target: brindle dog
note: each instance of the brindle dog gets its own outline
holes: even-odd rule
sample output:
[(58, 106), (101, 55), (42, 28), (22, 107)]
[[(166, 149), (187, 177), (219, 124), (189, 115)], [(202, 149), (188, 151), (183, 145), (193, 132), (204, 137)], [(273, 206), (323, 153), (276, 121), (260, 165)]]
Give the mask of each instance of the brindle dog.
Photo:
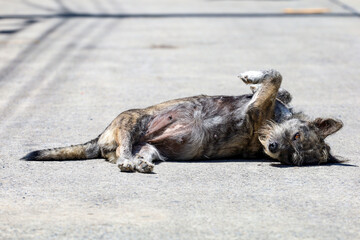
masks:
[(252, 84), (253, 94), (237, 96), (209, 96), (203, 95), (169, 101), (143, 109), (134, 109), (123, 112), (96, 138), (84, 144), (61, 148), (35, 151), (28, 154), (22, 159), (29, 160), (56, 160), (106, 158), (110, 163), (116, 163), (122, 171), (136, 171), (145, 173), (152, 172), (154, 167), (153, 161), (171, 159), (176, 160), (213, 159), (233, 157), (244, 158), (264, 158), (264, 153), (282, 163), (295, 165), (316, 164), (339, 161), (330, 154), (330, 148), (323, 139), (339, 130), (343, 125), (340, 120), (318, 118), (311, 122), (304, 114), (294, 112), (288, 105), (291, 100), (291, 95), (286, 91), (280, 88), (282, 77), (278, 71), (274, 70), (245, 72), (239, 76), (246, 84)]

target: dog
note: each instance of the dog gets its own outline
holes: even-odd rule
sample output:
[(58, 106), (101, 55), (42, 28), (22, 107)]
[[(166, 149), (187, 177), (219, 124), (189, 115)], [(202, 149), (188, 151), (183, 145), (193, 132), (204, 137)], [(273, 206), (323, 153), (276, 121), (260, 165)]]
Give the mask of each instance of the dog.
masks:
[(281, 74), (275, 70), (266, 70), (262, 71), (250, 71), (243, 73), (239, 76), (244, 83), (250, 85), (253, 93), (239, 96), (210, 96), (204, 95), (172, 100), (142, 109), (132, 109), (121, 113), (111, 123), (97, 138), (83, 144), (67, 147), (34, 151), (21, 158), (28, 161), (66, 160), (104, 158), (111, 163), (116, 163), (122, 172), (128, 172), (137, 171), (143, 173), (153, 172), (155, 160), (181, 160), (214, 159), (235, 157), (240, 158), (263, 158), (267, 156), (284, 164), (301, 166), (302, 165), (341, 162), (330, 153), (330, 147), (325, 142), (325, 138), (341, 129), (344, 124), (339, 120), (328, 118), (318, 118), (312, 120), (301, 112), (294, 112), (289, 105), (292, 98), (290, 93), (280, 87), (282, 80)]

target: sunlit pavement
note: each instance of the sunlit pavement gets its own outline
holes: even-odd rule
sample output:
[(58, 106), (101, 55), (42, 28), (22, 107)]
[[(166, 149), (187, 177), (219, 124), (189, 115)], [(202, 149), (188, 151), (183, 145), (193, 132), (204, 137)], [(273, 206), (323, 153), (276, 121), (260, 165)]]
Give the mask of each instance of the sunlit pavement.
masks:
[[(358, 1), (346, 0), (290, 1), (162, 0), (124, 1), (21, 0), (1, 2), (0, 14), (0, 239), (268, 239), (360, 239), (360, 220), (359, 119), (360, 67), (360, 5)], [(349, 160), (345, 165), (302, 167), (286, 167), (264, 160), (222, 160), (195, 162), (166, 162), (155, 166), (155, 174), (121, 173), (117, 167), (103, 160), (54, 162), (24, 162), (18, 160), (29, 151), (81, 143), (98, 136), (118, 113), (127, 109), (143, 107), (174, 98), (201, 94), (216, 95), (237, 95), (251, 92), (236, 77), (240, 72), (270, 68), (278, 69), (284, 77), (283, 86), (293, 94), (293, 106), (313, 117), (325, 116), (339, 118), (344, 122), (344, 129), (328, 139), (333, 153)]]

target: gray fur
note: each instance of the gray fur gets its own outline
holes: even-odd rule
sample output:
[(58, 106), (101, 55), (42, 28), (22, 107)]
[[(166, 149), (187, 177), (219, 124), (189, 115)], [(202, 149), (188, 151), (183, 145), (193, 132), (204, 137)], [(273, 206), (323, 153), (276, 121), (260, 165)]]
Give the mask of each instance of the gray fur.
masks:
[(292, 98), (289, 92), (280, 88), (282, 77), (278, 71), (273, 70), (246, 72), (240, 75), (241, 80), (252, 87), (253, 94), (237, 96), (209, 96), (203, 95), (167, 101), (144, 109), (134, 109), (123, 112), (117, 117), (112, 122), (98, 138), (85, 144), (64, 148), (36, 151), (24, 157), (28, 160), (55, 160), (80, 159), (102, 157), (112, 163), (116, 163), (121, 171), (136, 171), (144, 173), (152, 172), (154, 167), (153, 161), (170, 159), (181, 160), (206, 159), (215, 159), (227, 157), (250, 158), (263, 158), (265, 154), (285, 164), (301, 165), (306, 164), (316, 164), (337, 161), (330, 153), (330, 148), (325, 142), (325, 138), (339, 130), (343, 126), (340, 120), (316, 118), (313, 122), (305, 114), (294, 112), (289, 105)]
[[(271, 121), (264, 125), (260, 131), (259, 141), (263, 144), (265, 153), (271, 157), (285, 164), (301, 165), (312, 164), (317, 164), (329, 162), (334, 162), (335, 158), (330, 153), (330, 148), (324, 141), (327, 136), (334, 133), (340, 129), (343, 125), (340, 120), (328, 119), (322, 119), (322, 121), (331, 121), (335, 123), (332, 127), (328, 127), (333, 130), (326, 129), (318, 125), (313, 121), (309, 120), (309, 117), (301, 113), (291, 115), (287, 118), (280, 121)], [(268, 149), (271, 143), (278, 143), (278, 151), (272, 152)], [(331, 131), (331, 133), (323, 135), (324, 131)], [(295, 137), (297, 133), (300, 137)]]

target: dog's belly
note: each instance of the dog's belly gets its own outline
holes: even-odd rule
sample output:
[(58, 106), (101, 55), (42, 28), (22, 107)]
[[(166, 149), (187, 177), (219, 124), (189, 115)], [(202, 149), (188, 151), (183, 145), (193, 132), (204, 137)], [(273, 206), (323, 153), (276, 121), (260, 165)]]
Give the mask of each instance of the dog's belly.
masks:
[(194, 159), (199, 153), (202, 146), (202, 139), (195, 139), (192, 133), (194, 127), (190, 124), (180, 123), (174, 123), (169, 125), (164, 130), (155, 134), (153, 134), (146, 139), (146, 143), (147, 142), (155, 146), (162, 156), (168, 159), (186, 160), (190, 159)]
[(164, 157), (170, 159), (181, 160), (227, 157), (237, 155), (245, 152), (245, 147), (249, 141), (249, 133), (245, 123), (245, 116), (234, 115), (234, 110), (233, 105), (221, 105), (217, 104), (220, 98), (201, 103), (197, 102), (188, 102), (165, 110), (155, 115), (153, 119), (148, 123), (146, 132), (142, 140), (155, 146)]
[(235, 156), (235, 155), (246, 156), (250, 156), (247, 146), (250, 141), (250, 137), (247, 131), (243, 131), (240, 129), (234, 129), (225, 125), (223, 126), (217, 126), (217, 129), (213, 128), (207, 128), (203, 126), (199, 126), (191, 122), (171, 123), (162, 131), (147, 137), (146, 142), (155, 146), (162, 156), (168, 159), (179, 160), (206, 159), (210, 159)]

